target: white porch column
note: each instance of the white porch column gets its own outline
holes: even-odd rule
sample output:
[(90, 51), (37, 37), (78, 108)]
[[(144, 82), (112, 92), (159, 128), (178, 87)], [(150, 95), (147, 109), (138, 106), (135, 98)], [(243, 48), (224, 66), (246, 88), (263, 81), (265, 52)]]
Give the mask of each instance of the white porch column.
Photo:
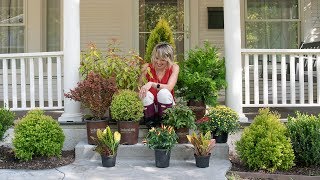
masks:
[(241, 52), (241, 39), (240, 16), (240, 0), (224, 0), (224, 36), (225, 50), (226, 72), (226, 79), (227, 83), (226, 96), (226, 105), (234, 110), (238, 113), (240, 117), (239, 121), (248, 121), (248, 120), (243, 113), (242, 104), (242, 75)]
[[(80, 78), (78, 69), (80, 64), (80, 4), (80, 0), (64, 0), (63, 9), (63, 28), (64, 26), (63, 32), (64, 42), (63, 46), (64, 50), (64, 93), (69, 92), (69, 90), (74, 88), (77, 84)], [(71, 100), (64, 97), (64, 112), (58, 120), (60, 122), (81, 122), (82, 115), (80, 112), (80, 103)]]

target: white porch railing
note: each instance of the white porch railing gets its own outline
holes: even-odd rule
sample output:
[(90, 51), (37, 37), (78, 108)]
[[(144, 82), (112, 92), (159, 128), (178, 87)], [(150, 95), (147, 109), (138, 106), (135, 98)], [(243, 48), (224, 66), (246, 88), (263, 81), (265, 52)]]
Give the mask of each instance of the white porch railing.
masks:
[(319, 49), (242, 49), (243, 84), (243, 107), (297, 107), (320, 106), (320, 53)]
[(63, 101), (62, 78), (62, 64), (63, 52), (42, 52), (40, 53), (29, 53), (7, 54), (0, 54), (0, 78), (2, 82), (0, 85), (0, 107), (9, 107), (12, 111), (27, 110), (37, 108), (45, 110), (63, 109), (62, 99)]

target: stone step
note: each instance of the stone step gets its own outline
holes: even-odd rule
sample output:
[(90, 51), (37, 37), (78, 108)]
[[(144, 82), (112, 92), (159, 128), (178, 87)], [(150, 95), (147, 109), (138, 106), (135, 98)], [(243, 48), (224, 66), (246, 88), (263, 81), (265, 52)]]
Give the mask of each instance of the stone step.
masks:
[[(146, 159), (150, 160), (154, 159), (154, 151), (148, 148), (147, 145), (140, 143), (133, 145), (120, 145), (118, 149), (117, 159), (130, 160), (146, 160)], [(88, 145), (86, 141), (81, 141), (76, 145), (75, 150), (75, 156), (76, 160), (101, 160), (100, 155), (94, 151), (94, 145)], [(171, 160), (190, 160), (194, 159), (194, 151), (191, 144), (176, 144), (171, 151)], [(229, 148), (227, 143), (219, 143), (213, 148), (211, 158), (222, 159), (228, 160), (229, 156)]]

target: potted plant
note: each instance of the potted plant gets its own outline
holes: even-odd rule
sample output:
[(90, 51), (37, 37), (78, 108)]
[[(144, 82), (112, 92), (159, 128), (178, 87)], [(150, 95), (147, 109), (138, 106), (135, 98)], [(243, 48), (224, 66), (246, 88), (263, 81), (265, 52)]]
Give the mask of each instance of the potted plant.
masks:
[(166, 109), (164, 113), (163, 120), (163, 124), (171, 126), (173, 126), (178, 136), (178, 143), (188, 143), (187, 136), (185, 135), (189, 134), (189, 129), (195, 129), (195, 116), (191, 109), (187, 106), (183, 105), (176, 105), (171, 108)]
[(121, 136), (121, 134), (117, 131), (116, 131), (112, 134), (111, 130), (109, 126), (107, 126), (103, 131), (100, 129), (97, 130), (96, 137), (92, 137), (93, 139), (96, 143), (97, 144), (94, 150), (100, 154), (101, 155), (102, 163), (103, 167), (111, 167), (115, 166), (116, 159), (117, 155), (117, 150), (120, 142)]
[(171, 150), (176, 143), (177, 141), (177, 136), (175, 132), (173, 127), (169, 126), (161, 125), (161, 127), (157, 128), (152, 127), (149, 131), (147, 135), (146, 140), (147, 146), (155, 151), (155, 161), (156, 167), (163, 168), (165, 168), (169, 166), (170, 160)]
[(238, 123), (239, 118), (238, 114), (233, 110), (230, 108), (223, 105), (218, 105), (218, 106), (210, 108), (209, 107), (208, 113), (206, 116), (210, 119), (209, 122), (213, 138), (216, 139), (217, 144), (218, 143), (226, 143), (228, 138), (228, 134), (236, 132), (239, 128), (240, 127), (239, 122)]
[(118, 126), (118, 130), (121, 134), (122, 135), (120, 143), (122, 144), (126, 144), (130, 145), (135, 144), (138, 142), (139, 129), (139, 122), (143, 116), (143, 105), (136, 92), (131, 90), (120, 90), (118, 93), (113, 96), (113, 100), (112, 100), (110, 108), (111, 114), (113, 120), (117, 121)]
[(186, 100), (188, 104), (194, 111), (198, 120), (203, 117), (206, 109), (206, 105), (212, 106), (216, 105), (218, 96), (218, 92), (222, 89), (226, 87), (225, 72), (225, 63), (224, 59), (220, 58), (217, 48), (213, 47), (209, 42), (205, 42), (203, 48), (199, 47), (189, 50), (187, 58), (183, 61), (179, 62), (180, 70), (178, 79), (177, 84), (177, 90), (178, 95), (182, 97)]
[(195, 154), (194, 154), (196, 162), (196, 166), (202, 168), (210, 167), (209, 166), (209, 162), (211, 154), (211, 151), (215, 145), (215, 140), (213, 139), (211, 139), (211, 132), (209, 131), (204, 135), (201, 133), (198, 134), (198, 135), (194, 132), (193, 131), (192, 135), (187, 135), (188, 140), (193, 146)]
[(94, 144), (94, 141), (90, 138), (91, 136), (96, 137), (96, 129), (104, 129), (108, 124), (107, 119), (104, 117), (111, 103), (112, 98), (113, 94), (117, 91), (116, 83), (114, 78), (107, 78), (109, 79), (103, 78), (100, 74), (94, 73), (92, 70), (86, 77), (85, 79), (78, 83), (76, 88), (65, 94), (66, 97), (72, 99), (72, 100), (81, 102), (82, 107), (87, 108), (91, 111), (91, 117), (85, 120), (87, 127), (87, 135), (89, 144)]

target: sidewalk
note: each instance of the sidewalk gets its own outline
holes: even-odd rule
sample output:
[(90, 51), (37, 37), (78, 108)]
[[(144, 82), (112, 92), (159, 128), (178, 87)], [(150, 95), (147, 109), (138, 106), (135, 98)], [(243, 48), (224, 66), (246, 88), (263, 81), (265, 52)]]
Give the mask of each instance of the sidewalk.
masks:
[(104, 179), (117, 180), (191, 180), (197, 179), (198, 180), (225, 180), (225, 175), (231, 166), (231, 162), (227, 160), (215, 158), (210, 161), (210, 167), (206, 168), (199, 168), (195, 166), (195, 160), (179, 161), (171, 160), (168, 168), (156, 168), (154, 160), (144, 160), (146, 161), (138, 160), (125, 161), (117, 160), (116, 167), (108, 168), (102, 167), (101, 161), (93, 160), (92, 161), (86, 160), (78, 160), (73, 163), (72, 164), (54, 169), (44, 170), (18, 170), (0, 169), (0, 179), (3, 180), (72, 180), (102, 180)]

